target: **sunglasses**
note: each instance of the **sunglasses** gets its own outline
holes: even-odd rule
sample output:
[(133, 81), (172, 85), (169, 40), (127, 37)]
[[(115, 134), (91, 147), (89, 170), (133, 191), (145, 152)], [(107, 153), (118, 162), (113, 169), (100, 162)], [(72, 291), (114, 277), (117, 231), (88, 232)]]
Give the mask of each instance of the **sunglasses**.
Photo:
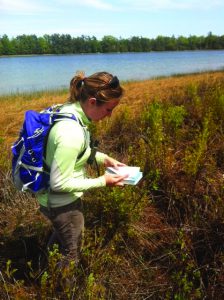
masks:
[(118, 80), (117, 76), (113, 76), (113, 77), (108, 84), (109, 87), (112, 88), (117, 88), (119, 85), (119, 78)]
[(109, 83), (107, 83), (100, 87), (98, 90), (101, 90), (113, 88), (117, 88), (119, 85), (119, 78), (118, 80), (117, 76), (113, 76), (111, 80), (110, 79)]

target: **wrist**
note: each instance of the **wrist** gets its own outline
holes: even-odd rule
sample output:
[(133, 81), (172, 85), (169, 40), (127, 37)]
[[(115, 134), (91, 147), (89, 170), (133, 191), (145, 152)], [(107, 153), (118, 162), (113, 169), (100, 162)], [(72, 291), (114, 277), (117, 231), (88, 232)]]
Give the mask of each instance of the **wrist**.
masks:
[(107, 184), (106, 179), (106, 175), (105, 174), (101, 176), (100, 176), (102, 184), (102, 186), (106, 186)]
[(105, 155), (104, 160), (104, 164), (105, 166), (110, 158), (108, 155)]

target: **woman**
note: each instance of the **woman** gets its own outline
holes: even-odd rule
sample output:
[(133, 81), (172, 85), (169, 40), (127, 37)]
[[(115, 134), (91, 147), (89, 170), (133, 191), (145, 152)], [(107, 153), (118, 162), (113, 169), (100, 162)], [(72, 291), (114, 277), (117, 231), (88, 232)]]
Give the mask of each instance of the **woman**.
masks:
[[(88, 77), (84, 77), (84, 74), (80, 72), (71, 79), (70, 86), (70, 97), (68, 102), (63, 105), (60, 111), (74, 114), (79, 121), (69, 120), (57, 122), (52, 128), (48, 138), (46, 152), (46, 162), (50, 169), (50, 192), (38, 195), (38, 199), (41, 212), (50, 219), (52, 223), (63, 250), (66, 261), (74, 260), (77, 264), (79, 246), (82, 233), (84, 226), (84, 219), (82, 211), (82, 203), (81, 199), (83, 192), (93, 188), (97, 188), (105, 186), (121, 186), (123, 179), (127, 176), (122, 176), (105, 174), (97, 178), (87, 178), (85, 174), (85, 166), (91, 153), (88, 127), (92, 121), (98, 121), (110, 116), (124, 93), (117, 77), (105, 72), (96, 73)], [(112, 166), (115, 167), (122, 166), (123, 164), (101, 152), (97, 152), (96, 157), (97, 163), (102, 164), (106, 167)]]

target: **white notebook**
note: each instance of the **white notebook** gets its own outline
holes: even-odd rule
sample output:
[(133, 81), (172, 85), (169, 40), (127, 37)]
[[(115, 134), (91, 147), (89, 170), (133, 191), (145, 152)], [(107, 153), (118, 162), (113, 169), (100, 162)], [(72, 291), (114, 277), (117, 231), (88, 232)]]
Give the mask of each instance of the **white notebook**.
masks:
[(139, 182), (143, 175), (139, 167), (129, 166), (120, 166), (122, 167), (118, 167), (118, 169), (116, 169), (113, 167), (108, 167), (106, 170), (106, 172), (110, 174), (125, 175), (130, 175), (126, 178), (125, 178), (123, 182), (124, 184), (135, 185)]

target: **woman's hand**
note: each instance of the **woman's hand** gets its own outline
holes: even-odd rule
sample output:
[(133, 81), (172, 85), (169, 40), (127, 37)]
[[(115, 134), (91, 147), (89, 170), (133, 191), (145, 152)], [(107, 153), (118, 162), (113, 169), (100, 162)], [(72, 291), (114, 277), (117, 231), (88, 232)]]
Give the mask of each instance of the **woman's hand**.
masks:
[(123, 180), (129, 176), (127, 175), (122, 175), (122, 176), (114, 174), (105, 174), (106, 186), (111, 186), (109, 187), (117, 186), (121, 186), (125, 185), (123, 184)]
[(104, 161), (105, 168), (106, 167), (114, 167), (116, 169), (121, 166), (125, 166), (125, 164), (118, 161), (108, 156), (107, 156)]
[[(117, 186), (123, 186), (123, 180), (129, 176), (127, 175), (123, 175), (111, 174), (107, 174), (107, 173), (103, 176), (105, 176), (106, 184), (106, 186), (112, 186), (110, 187)], [(104, 161), (105, 168), (106, 167), (114, 167), (116, 170), (118, 167), (125, 166), (125, 164), (118, 161), (108, 156), (107, 156)]]

